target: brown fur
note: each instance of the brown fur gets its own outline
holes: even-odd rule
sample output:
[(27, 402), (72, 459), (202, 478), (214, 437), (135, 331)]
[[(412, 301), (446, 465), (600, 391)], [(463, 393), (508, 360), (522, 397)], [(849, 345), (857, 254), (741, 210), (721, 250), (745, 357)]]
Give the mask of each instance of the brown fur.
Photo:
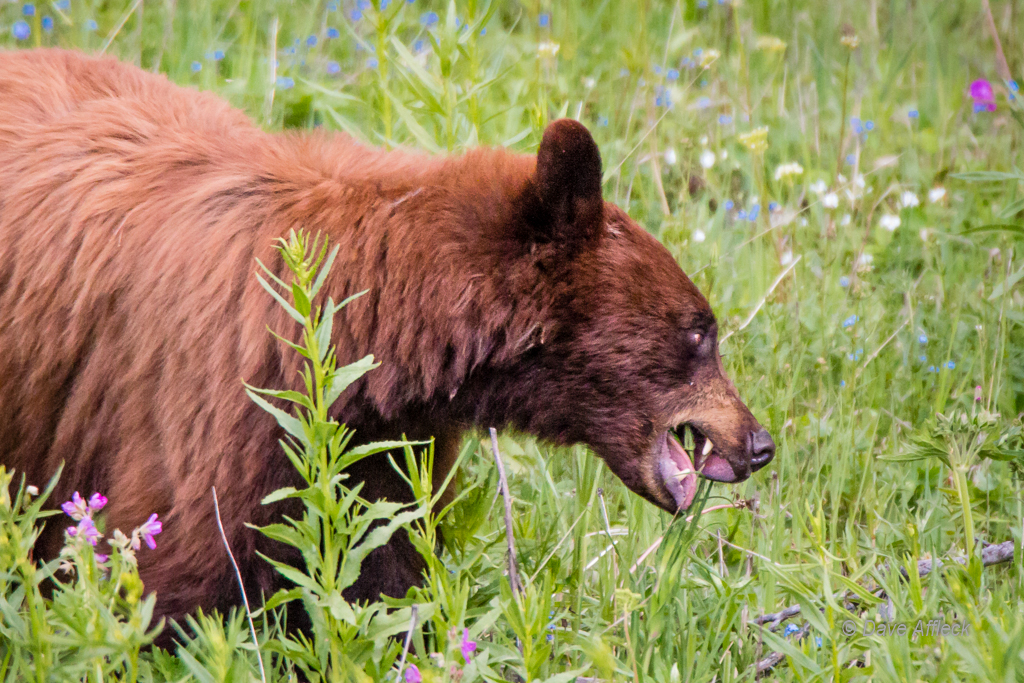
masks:
[[(243, 392), (242, 380), (259, 387), (296, 387), (296, 358), (268, 335), (267, 326), (291, 336), (296, 329), (253, 277), (255, 258), (284, 274), (273, 243), (292, 229), (323, 230), (341, 250), (324, 291), (336, 300), (369, 289), (338, 316), (333, 337), (342, 364), (372, 352), (384, 362), (337, 402), (337, 418), (357, 430), (359, 440), (437, 437), (439, 479), (450, 467), (464, 428), (513, 426), (557, 443), (588, 443), (635, 492), (672, 511), (676, 506), (658, 479), (650, 452), (656, 435), (686, 419), (714, 439), (738, 479), (750, 475), (750, 435), (760, 429), (720, 369), (714, 318), (706, 301), (662, 246), (616, 207), (601, 200), (598, 150), (582, 125), (560, 120), (547, 129), (538, 158), (482, 148), (450, 159), (364, 148), (341, 134), (271, 135), (213, 95), (184, 88), (116, 61), (46, 50), (0, 53), (0, 462), (26, 472), (30, 483), (42, 484), (62, 461), (67, 463), (57, 496), (101, 491), (108, 495), (107, 528), (131, 529), (156, 511), (165, 522), (156, 550), (139, 554), (145, 586), (158, 592), (158, 614), (176, 617), (196, 607), (236, 603), (231, 576), (217, 537), (210, 488), (217, 486), (227, 532), (254, 594), (275, 584), (271, 568), (254, 555), (275, 550), (243, 523), (266, 524), (276, 513), (257, 501), (295, 477), (277, 444), (279, 429)], [(352, 598), (401, 593), (417, 579), (418, 562), (407, 540), (400, 538), (368, 559)], [(403, 483), (380, 458), (362, 463), (357, 472), (370, 497), (409, 498)], [(687, 341), (695, 330), (705, 335), (697, 346)], [(50, 552), (62, 539), (50, 533)]]

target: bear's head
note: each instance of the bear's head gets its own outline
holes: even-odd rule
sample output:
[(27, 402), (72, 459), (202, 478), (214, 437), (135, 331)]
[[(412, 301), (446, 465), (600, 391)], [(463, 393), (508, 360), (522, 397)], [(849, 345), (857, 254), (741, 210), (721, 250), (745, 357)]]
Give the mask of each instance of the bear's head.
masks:
[[(469, 393), (477, 403), (472, 421), (483, 426), (498, 416), (520, 429), (563, 444), (587, 443), (631, 490), (672, 513), (689, 507), (696, 492), (697, 474), (721, 482), (740, 482), (773, 459), (775, 446), (771, 437), (752, 415), (725, 374), (718, 349), (718, 324), (708, 303), (666, 248), (618, 207), (603, 200), (601, 158), (589, 131), (577, 121), (563, 119), (548, 125), (528, 180), (517, 190), (513, 220), (507, 219), (498, 240), (504, 252), (499, 262), (514, 306), (527, 312), (510, 314), (528, 322), (518, 326), (515, 360), (487, 376), (488, 391)], [(686, 428), (694, 435), (690, 453), (679, 439)]]

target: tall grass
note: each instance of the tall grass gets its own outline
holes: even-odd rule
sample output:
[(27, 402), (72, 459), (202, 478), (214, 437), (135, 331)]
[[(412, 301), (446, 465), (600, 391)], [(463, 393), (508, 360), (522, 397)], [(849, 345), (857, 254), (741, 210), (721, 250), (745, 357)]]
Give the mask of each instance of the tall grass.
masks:
[[(428, 680), (601, 677), (609, 680), (750, 681), (771, 651), (786, 655), (770, 674), (782, 680), (1019, 680), (1024, 676), (1021, 560), (982, 569), (978, 553), (984, 543), (1022, 540), (1020, 411), (1024, 411), (1024, 266), (1016, 251), (1024, 234), (1021, 106), (1013, 85), (1000, 79), (982, 2), (664, 2), (348, 2), (74, 0), (0, 7), (0, 46), (57, 45), (111, 53), (188, 85), (217, 91), (268, 129), (326, 127), (374, 144), (456, 152), (480, 144), (534, 151), (545, 123), (558, 116), (578, 117), (594, 132), (605, 162), (605, 193), (663, 241), (710, 300), (726, 334), (721, 353), (740, 393), (777, 440), (778, 456), (770, 467), (739, 487), (715, 487), (693, 536), (680, 536), (668, 517), (630, 493), (585, 448), (558, 449), (512, 433), (499, 439), (512, 490), (516, 545), (527, 590), (519, 599), (506, 590), (503, 509), (494, 504), (497, 477), (487, 441), (467, 437), (461, 479), (466, 494), (440, 525), (447, 543), (422, 589), (399, 604), (419, 609), (406, 660)], [(155, 680), (205, 677), (188, 662), (215, 662), (244, 679), (259, 674), (242, 621), (208, 617), (181, 652), (142, 651), (142, 673)], [(993, 17), (1014, 78), (1022, 77), (1021, 1), (992, 2)], [(960, 636), (864, 634), (864, 619), (912, 624), (937, 618), (971, 626)], [(898, 571), (925, 558), (966, 557), (966, 564), (903, 580)], [(996, 111), (977, 111), (968, 86), (982, 77), (994, 83)], [(755, 617), (797, 604), (799, 618), (761, 627)], [(280, 646), (269, 676), (286, 681), (290, 651)], [(767, 126), (766, 149), (743, 135)], [(0, 578), (9, 597), (26, 579)], [(260, 638), (285, 638), (267, 619)], [(0, 642), (0, 673), (14, 654)], [(468, 659), (459, 648), (467, 637), (478, 645)]]

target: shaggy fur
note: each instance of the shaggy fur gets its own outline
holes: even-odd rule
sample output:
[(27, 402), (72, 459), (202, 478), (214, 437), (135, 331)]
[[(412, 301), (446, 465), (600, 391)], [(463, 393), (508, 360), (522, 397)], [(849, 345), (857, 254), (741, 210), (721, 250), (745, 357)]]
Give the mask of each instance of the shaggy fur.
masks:
[[(436, 437), (438, 481), (450, 468), (464, 429), (513, 426), (556, 443), (587, 443), (635, 492), (674, 512), (678, 506), (659, 478), (653, 453), (659, 434), (686, 421), (714, 440), (720, 479), (743, 479), (761, 463), (751, 436), (763, 433), (721, 370), (714, 318), (707, 302), (661, 245), (601, 195), (601, 158), (587, 130), (564, 120), (550, 125), (536, 157), (483, 148), (450, 159), (364, 148), (341, 134), (266, 134), (221, 100), (111, 60), (48, 50), (0, 53), (0, 463), (23, 471), (38, 486), (64, 461), (58, 501), (76, 490), (108, 494), (107, 528), (131, 529), (157, 511), (165, 525), (156, 550), (139, 553), (145, 587), (158, 592), (158, 615), (178, 617), (198, 606), (222, 608), (238, 601), (215, 525), (210, 487), (217, 486), (226, 530), (253, 596), (275, 587), (272, 569), (255, 552), (281, 553), (244, 523), (266, 524), (281, 510), (260, 506), (261, 496), (295, 479), (279, 447), (277, 425), (244, 395), (242, 381), (261, 387), (297, 388), (297, 358), (267, 333), (267, 326), (289, 337), (297, 328), (254, 279), (255, 258), (284, 274), (274, 241), (292, 229), (323, 230), (340, 252), (324, 291), (336, 300), (369, 289), (337, 317), (333, 340), (342, 364), (372, 353), (384, 362), (338, 400), (335, 417), (357, 430), (358, 440)], [(402, 595), (417, 579), (420, 564), (406, 538), (399, 537), (369, 558), (350, 598)], [(406, 486), (381, 457), (362, 462), (356, 472), (370, 497), (408, 500)], [(60, 523), (42, 540), (49, 554), (60, 546)]]

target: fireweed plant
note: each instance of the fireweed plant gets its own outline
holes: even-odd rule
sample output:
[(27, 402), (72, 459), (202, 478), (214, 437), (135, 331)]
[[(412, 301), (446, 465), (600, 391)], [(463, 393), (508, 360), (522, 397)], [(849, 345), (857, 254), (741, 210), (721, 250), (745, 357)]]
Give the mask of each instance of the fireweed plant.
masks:
[[(135, 0), (0, 2), (0, 48), (51, 47), (104, 52), (225, 98), (268, 129), (324, 127), (375, 145), (458, 151), (482, 144), (535, 153), (545, 123), (561, 115), (580, 119), (595, 134), (604, 162), (606, 195), (661, 240), (709, 299), (719, 318), (723, 363), (747, 403), (778, 443), (777, 459), (742, 486), (715, 486), (690, 535), (629, 491), (584, 447), (557, 448), (516, 433), (498, 437), (511, 492), (515, 546), (525, 590), (517, 598), (507, 589), (505, 528), (490, 440), (466, 436), (454, 503), (446, 511), (430, 505), (429, 444), (393, 448), (418, 502), (399, 511), (427, 567), (422, 586), (383, 607), (343, 605), (335, 595), (352, 570), (339, 551), (371, 540), (355, 517), (367, 508), (340, 480), (325, 489), (350, 516), (309, 530), (286, 520), (271, 532), (308, 546), (292, 591), (252, 607), (268, 681), (334, 676), (412, 682), (571, 678), (706, 683), (728, 681), (992, 681), (1024, 677), (1024, 563), (1019, 552), (1024, 521), (1020, 412), (1024, 411), (1024, 206), (1021, 0), (868, 3), (843, 0), (642, 2), (383, 0), (141, 2)], [(129, 679), (134, 644), (88, 645), (142, 607), (116, 601), (69, 613), (57, 600), (93, 601), (118, 580), (94, 561), (89, 524), (67, 539), (76, 556), (42, 566), (30, 551), (40, 523), (79, 527), (79, 519), (46, 517), (40, 498), (9, 478), (0, 529), (0, 680)], [(260, 676), (245, 613), (195, 615), (171, 651), (142, 647), (136, 659), (139, 681), (250, 681)], [(902, 637), (843, 630), (844, 622), (913, 623), (920, 619), (968, 620), (967, 635)], [(303, 404), (256, 393), (306, 432), (330, 395)], [(981, 568), (984, 546), (1005, 541), (1018, 545), (1014, 562)], [(309, 611), (316, 640), (286, 632), (284, 607)], [(106, 567), (121, 561), (103, 524), (103, 508), (92, 513)], [(326, 488), (310, 468), (300, 507)], [(332, 473), (347, 452), (340, 448), (312, 459)], [(290, 286), (269, 281), (293, 310), (300, 309)], [(924, 576), (902, 570), (929, 561), (946, 565)], [(795, 607), (799, 614), (761, 624), (759, 617)], [(301, 438), (286, 432), (297, 457), (307, 453)], [(320, 330), (325, 301), (307, 329)], [(341, 445), (340, 426), (322, 428)], [(60, 561), (74, 562), (75, 574), (59, 571)]]

